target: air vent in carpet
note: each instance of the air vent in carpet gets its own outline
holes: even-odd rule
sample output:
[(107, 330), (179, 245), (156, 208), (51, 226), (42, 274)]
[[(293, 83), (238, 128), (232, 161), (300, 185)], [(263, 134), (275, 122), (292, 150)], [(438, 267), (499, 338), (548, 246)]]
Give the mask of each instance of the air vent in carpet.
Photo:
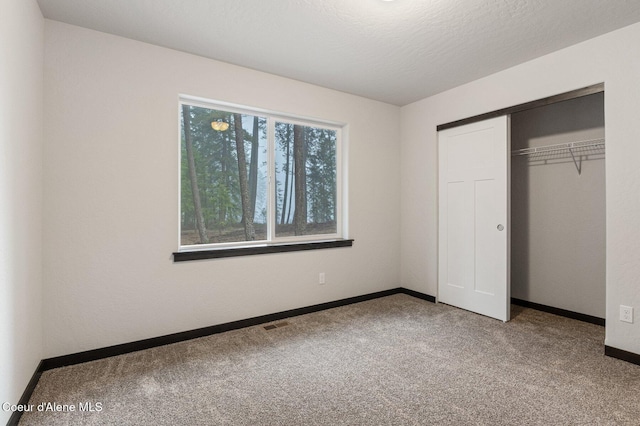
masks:
[(282, 322), (268, 325), (263, 327), (266, 330), (270, 330), (287, 326), (289, 325), (289, 323), (285, 321)]

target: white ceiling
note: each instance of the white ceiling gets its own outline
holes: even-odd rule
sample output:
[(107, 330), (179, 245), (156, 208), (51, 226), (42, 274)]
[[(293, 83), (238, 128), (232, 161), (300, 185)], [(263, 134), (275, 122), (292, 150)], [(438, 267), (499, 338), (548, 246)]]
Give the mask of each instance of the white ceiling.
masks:
[(640, 21), (640, 0), (356, 0), (38, 0), (43, 14), (47, 18), (191, 53), (398, 105), (404, 105), (579, 42)]

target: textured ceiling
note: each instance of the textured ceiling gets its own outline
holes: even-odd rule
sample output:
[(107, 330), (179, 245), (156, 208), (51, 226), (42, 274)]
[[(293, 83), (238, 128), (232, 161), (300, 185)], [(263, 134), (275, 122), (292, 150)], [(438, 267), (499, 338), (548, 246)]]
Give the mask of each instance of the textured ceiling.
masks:
[(640, 0), (634, 0), (351, 0), (38, 0), (43, 14), (47, 18), (122, 36), (203, 56), (398, 105), (404, 105), (579, 42), (640, 21)]

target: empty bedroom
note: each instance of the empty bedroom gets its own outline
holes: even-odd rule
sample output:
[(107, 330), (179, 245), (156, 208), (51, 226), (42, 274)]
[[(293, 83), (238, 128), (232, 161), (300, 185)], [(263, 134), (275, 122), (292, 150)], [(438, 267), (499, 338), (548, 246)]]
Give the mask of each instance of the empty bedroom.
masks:
[(640, 4), (636, 1), (357, 0), (353, 1), (167, 0), (2, 0), (0, 19), (0, 369), (0, 423), (11, 425), (372, 425), (638, 424), (640, 417), (640, 176), (636, 162), (640, 155)]

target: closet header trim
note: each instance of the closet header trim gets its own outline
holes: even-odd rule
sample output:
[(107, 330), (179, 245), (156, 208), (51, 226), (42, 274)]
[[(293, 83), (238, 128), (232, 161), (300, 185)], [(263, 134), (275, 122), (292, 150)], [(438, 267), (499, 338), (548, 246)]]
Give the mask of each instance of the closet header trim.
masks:
[(511, 114), (531, 109), (577, 98), (597, 93), (604, 92), (604, 83), (599, 83), (590, 86), (557, 95), (498, 110), (459, 120), (443, 124), (437, 126), (437, 131), (448, 129), (497, 117)]

